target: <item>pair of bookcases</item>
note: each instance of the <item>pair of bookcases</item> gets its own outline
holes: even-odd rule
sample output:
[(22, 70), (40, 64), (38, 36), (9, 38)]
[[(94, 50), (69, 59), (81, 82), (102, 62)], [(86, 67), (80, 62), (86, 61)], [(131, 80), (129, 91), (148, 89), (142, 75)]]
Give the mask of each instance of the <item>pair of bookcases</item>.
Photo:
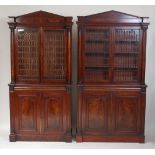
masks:
[[(79, 16), (77, 21), (78, 27), (78, 75), (77, 88), (78, 104), (77, 115), (76, 138), (76, 142), (91, 141), (134, 142), (144, 142), (145, 103), (146, 97), (145, 72), (146, 38), (146, 31), (148, 27), (148, 18), (135, 16), (115, 11), (109, 11), (102, 13), (86, 16)], [(72, 62), (72, 56), (71, 52), (72, 44), (72, 17), (66, 17), (42, 11), (39, 11), (24, 15), (10, 18), (9, 26), (11, 31), (11, 83), (9, 84), (10, 96), (10, 112), (11, 126), (10, 141), (61, 141), (72, 142), (71, 110)]]

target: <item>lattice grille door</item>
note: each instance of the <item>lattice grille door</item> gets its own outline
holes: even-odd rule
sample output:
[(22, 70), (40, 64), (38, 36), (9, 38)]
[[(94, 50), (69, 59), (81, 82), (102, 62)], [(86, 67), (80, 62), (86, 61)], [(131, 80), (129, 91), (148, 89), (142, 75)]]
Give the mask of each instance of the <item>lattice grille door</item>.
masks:
[(84, 75), (85, 81), (91, 82), (102, 81), (108, 81), (110, 77), (109, 76), (109, 72), (110, 68), (109, 59), (110, 41), (110, 30), (106, 29), (87, 29), (85, 33), (85, 58), (84, 62), (85, 66), (85, 77)]
[(19, 29), (21, 28), (17, 29), (17, 61), (16, 59), (17, 64), (16, 65), (18, 73), (17, 76), (17, 80), (20, 81), (38, 81), (39, 79), (39, 33), (37, 30), (29, 29)]
[(140, 45), (140, 30), (136, 29), (116, 29), (115, 32), (115, 36), (114, 43), (115, 41), (114, 59), (114, 81), (137, 81), (139, 77), (139, 69)]
[(65, 80), (65, 47), (64, 40), (65, 42), (64, 35), (64, 30), (45, 30), (44, 33), (44, 59), (44, 67), (43, 80), (58, 80), (60, 81)]

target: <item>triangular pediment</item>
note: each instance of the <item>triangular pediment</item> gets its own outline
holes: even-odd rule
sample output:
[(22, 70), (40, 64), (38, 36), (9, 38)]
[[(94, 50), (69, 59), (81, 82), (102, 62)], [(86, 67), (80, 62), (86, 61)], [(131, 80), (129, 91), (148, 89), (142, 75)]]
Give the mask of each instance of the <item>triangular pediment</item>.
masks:
[(110, 11), (109, 11), (101, 13), (90, 15), (84, 17), (87, 18), (126, 18), (124, 19), (133, 18), (141, 18), (141, 17), (128, 14), (116, 11), (112, 10)]
[(32, 17), (46, 17), (53, 18), (51, 17), (55, 18), (53, 17), (57, 18), (60, 17), (58, 18), (63, 18), (63, 16), (57, 14), (51, 13), (45, 11), (39, 10), (41, 11), (38, 11), (26, 14), (19, 16), (15, 17), (17, 18), (21, 18)]
[(13, 22), (9, 22), (9, 24), (13, 24), (20, 25), (18, 24), (34, 25), (42, 26), (44, 25), (48, 26), (46, 25), (62, 25), (60, 26), (66, 25), (70, 25), (68, 26), (72, 25), (72, 17), (65, 17), (57, 14), (51, 13), (44, 11), (40, 11), (42, 10), (38, 11), (22, 15), (18, 16), (14, 16), (8, 17), (13, 20)]
[(123, 24), (121, 23), (128, 24), (133, 24), (148, 23), (148, 17), (141, 17), (125, 13), (117, 11), (112, 10), (110, 11), (104, 12), (90, 15), (84, 16), (78, 16), (78, 22), (76, 23), (81, 24), (94, 25), (96, 24), (100, 25), (105, 24), (103, 25), (108, 24), (106, 25), (111, 24)]

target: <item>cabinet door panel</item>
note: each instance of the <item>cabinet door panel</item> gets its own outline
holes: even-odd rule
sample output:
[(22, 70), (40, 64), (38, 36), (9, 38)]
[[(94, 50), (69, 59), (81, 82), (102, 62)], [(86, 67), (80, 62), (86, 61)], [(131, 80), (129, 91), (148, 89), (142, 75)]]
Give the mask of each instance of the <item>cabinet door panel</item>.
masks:
[(60, 82), (64, 82), (66, 78), (66, 45), (65, 34), (65, 30), (61, 29), (59, 30), (55, 29), (57, 30), (44, 30), (43, 33), (43, 38), (44, 42), (43, 47), (43, 61), (42, 80), (45, 82), (53, 82), (51, 81)]
[(29, 133), (35, 133), (39, 132), (39, 99), (39, 95), (37, 93), (29, 92), (17, 92), (15, 93), (16, 97), (15, 96), (16, 103), (15, 101), (16, 105), (15, 113), (16, 117), (16, 126), (17, 132), (22, 133), (20, 132)]
[(54, 92), (48, 92), (43, 94), (42, 105), (42, 132), (47, 133), (63, 133), (67, 127), (68, 119), (67, 121), (69, 113), (67, 113), (68, 108), (67, 110), (66, 108), (68, 107), (67, 98), (67, 94), (63, 93), (59, 93), (52, 91)]
[(139, 29), (129, 28), (116, 28), (114, 31), (114, 48), (113, 52), (114, 56), (114, 69), (113, 78), (114, 82), (135, 82), (139, 80), (140, 80), (140, 65), (141, 56), (140, 52), (141, 48), (141, 36), (142, 38), (140, 27)]
[(16, 36), (17, 40), (16, 45), (16, 70), (17, 76), (16, 78), (17, 82), (29, 82), (29, 83), (33, 82), (38, 83), (40, 79), (39, 62), (39, 58), (40, 52), (39, 54), (40, 48), (40, 35), (39, 30), (30, 28), (18, 28), (16, 31)]
[(101, 94), (97, 92), (93, 93), (87, 93), (83, 95), (83, 106), (82, 104), (83, 110), (82, 116), (83, 132), (90, 134), (89, 133), (93, 134), (97, 134), (101, 135), (107, 132), (108, 124), (108, 106), (110, 106), (111, 99), (110, 98), (108, 94)]
[(132, 92), (118, 92), (120, 93), (115, 93), (113, 100), (114, 108), (115, 113), (114, 118), (115, 121), (114, 130), (116, 134), (134, 134), (138, 133), (138, 131), (140, 123), (140, 93)]
[(83, 58), (84, 57), (83, 63), (84, 77), (84, 81), (89, 83), (98, 82), (105, 82), (110, 81), (110, 69), (111, 71), (110, 64), (110, 59), (111, 55), (110, 50), (111, 40), (111, 30), (108, 28), (94, 28), (90, 27), (92, 28), (86, 28), (84, 35), (84, 43), (85, 41), (84, 48)]

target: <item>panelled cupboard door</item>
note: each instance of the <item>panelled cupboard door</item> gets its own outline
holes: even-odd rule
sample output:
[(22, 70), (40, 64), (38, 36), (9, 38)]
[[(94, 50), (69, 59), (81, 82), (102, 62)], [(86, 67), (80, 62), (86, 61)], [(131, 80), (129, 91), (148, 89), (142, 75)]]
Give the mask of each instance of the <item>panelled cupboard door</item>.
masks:
[(133, 92), (125, 91), (123, 92), (115, 92), (113, 96), (113, 102), (114, 124), (114, 134), (119, 135), (132, 135), (137, 134), (140, 132), (141, 126), (141, 118), (143, 118), (142, 107), (141, 96), (140, 92)]
[(36, 134), (40, 132), (40, 118), (39, 114), (40, 100), (40, 95), (38, 93), (29, 91), (30, 92), (22, 91), (16, 91), (15, 94), (15, 107), (17, 107), (13, 110), (15, 110), (15, 127), (17, 134), (32, 134), (32, 133)]
[(21, 27), (17, 27), (15, 35), (16, 39), (15, 47), (16, 45), (15, 55), (15, 59), (16, 77), (16, 81), (20, 83), (26, 83), (24, 82), (33, 83), (38, 83), (40, 80), (40, 61), (40, 33), (39, 29)]
[(68, 54), (66, 50), (67, 39), (66, 38), (66, 30), (62, 29), (51, 29), (43, 28), (42, 34), (43, 44), (43, 49), (42, 53), (43, 59), (42, 58), (43, 63), (42, 70), (42, 81), (45, 82), (64, 82), (66, 81), (67, 69), (67, 58)]
[(103, 135), (107, 133), (108, 131), (108, 120), (109, 120), (108, 116), (109, 110), (109, 106), (111, 103), (111, 98), (109, 94), (107, 93), (102, 93), (98, 92), (94, 93), (92, 92), (90, 93), (86, 92), (81, 96), (83, 96), (82, 107), (82, 114), (81, 112), (82, 118), (82, 127), (83, 131), (81, 131), (85, 134)]
[(44, 92), (43, 94), (41, 106), (41, 121), (42, 127), (41, 131), (42, 133), (55, 134), (64, 134), (69, 129), (70, 131), (70, 121), (68, 118), (69, 112), (70, 114), (70, 109), (68, 100), (68, 96), (66, 92), (58, 92), (50, 91), (48, 92)]

